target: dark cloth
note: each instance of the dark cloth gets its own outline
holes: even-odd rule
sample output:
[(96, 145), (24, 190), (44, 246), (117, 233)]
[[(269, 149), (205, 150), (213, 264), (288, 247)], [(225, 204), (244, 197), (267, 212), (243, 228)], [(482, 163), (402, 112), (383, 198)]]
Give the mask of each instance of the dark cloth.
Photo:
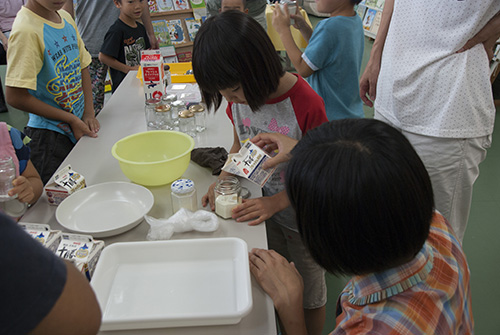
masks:
[[(8, 112), (8, 108), (7, 107), (3, 90), (1, 79), (0, 80), (0, 113), (7, 112)], [(1, 44), (0, 47), (1, 49)]]
[[(109, 28), (109, 29), (105, 36), (101, 51), (104, 54), (114, 58), (123, 63), (129, 66), (135, 66), (140, 65), (141, 50), (142, 51), (150, 48), (150, 44), (146, 30), (143, 25), (137, 22), (137, 27), (135, 28), (129, 26), (119, 19)], [(112, 92), (114, 92), (127, 74), (110, 67), (110, 74), (112, 82)]]
[(29, 127), (25, 127), (24, 132), (31, 140), (28, 145), (31, 151), (30, 158), (37, 171), (38, 171), (44, 185), (49, 181), (52, 176), (57, 170), (63, 161), (72, 149), (74, 145), (69, 137), (51, 130)]
[(0, 277), (0, 295), (2, 299), (0, 306), (0, 334), (26, 334), (33, 330), (48, 314), (60, 296), (66, 283), (66, 264), (53, 253), (44, 247), (25, 232), (15, 222), (0, 213), (0, 267), (2, 271)]
[(224, 148), (220, 147), (216, 147), (214, 148), (199, 148), (192, 150), (191, 155), (191, 160), (196, 163), (203, 167), (208, 167), (212, 169), (212, 175), (219, 175), (226, 161), (228, 156), (227, 152)]

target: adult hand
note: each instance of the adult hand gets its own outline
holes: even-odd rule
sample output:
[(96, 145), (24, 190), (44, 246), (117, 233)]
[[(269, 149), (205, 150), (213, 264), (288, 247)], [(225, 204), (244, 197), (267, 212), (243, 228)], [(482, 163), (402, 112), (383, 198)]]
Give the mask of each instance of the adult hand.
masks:
[(206, 194), (202, 197), (202, 206), (205, 207), (206, 207), (207, 204), (210, 204), (210, 207), (213, 212), (215, 209), (215, 196), (214, 191), (216, 184), (215, 182), (210, 185), (208, 190)]
[(232, 213), (232, 218), (239, 222), (247, 221), (253, 219), (255, 219), (247, 224), (251, 226), (259, 224), (263, 222), (273, 216), (277, 211), (277, 205), (274, 200), (273, 202), (271, 197), (259, 197), (261, 198), (249, 199), (244, 199), (243, 203), (233, 208)]
[(307, 334), (305, 323), (303, 309), (303, 291), (304, 287), (302, 278), (295, 267), (293, 263), (289, 263), (285, 258), (277, 253), (273, 250), (253, 249), (249, 254), (250, 270), (253, 276), (265, 292), (270, 296), (279, 315), (281, 321), (288, 333), (292, 333), (292, 328), (294, 334)]
[(360, 96), (363, 102), (369, 107), (373, 107), (373, 103), (376, 98), (376, 90), (378, 78), (380, 70), (380, 64), (375, 64), (368, 62), (367, 66), (363, 74), (360, 79)]
[(281, 4), (275, 4), (273, 12), (272, 23), (273, 26), (277, 33), (280, 34), (288, 29), (290, 29), (290, 16), (288, 10), (288, 6), (289, 5), (285, 4), (283, 10), (282, 9)]
[(34, 199), (34, 190), (29, 180), (22, 175), (13, 180), (13, 187), (8, 193), (9, 196), (14, 196), (17, 194), (17, 198), (20, 202), (29, 203)]
[(283, 162), (288, 161), (291, 157), (290, 152), (294, 147), (298, 141), (287, 136), (277, 133), (260, 133), (250, 140), (261, 148), (263, 148), (266, 152), (271, 153), (276, 150), (278, 150), (278, 154), (271, 158), (266, 160), (263, 164), (263, 168), (266, 169), (274, 167)]
[(466, 43), (457, 53), (463, 52), (471, 48), (480, 43), (483, 44), (488, 56), (489, 61), (493, 58), (493, 49), (495, 44), (497, 40), (500, 35), (500, 11), (474, 36), (466, 42)]

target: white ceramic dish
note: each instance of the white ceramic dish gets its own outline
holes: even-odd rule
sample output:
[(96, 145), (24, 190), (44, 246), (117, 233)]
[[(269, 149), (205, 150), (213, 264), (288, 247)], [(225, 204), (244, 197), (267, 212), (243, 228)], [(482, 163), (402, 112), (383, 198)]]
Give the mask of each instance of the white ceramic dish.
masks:
[(56, 211), (56, 219), (61, 225), (70, 231), (87, 234), (100, 238), (119, 234), (131, 229), (141, 222), (145, 214), (149, 212), (154, 203), (154, 197), (148, 189), (142, 186), (136, 184), (125, 182), (108, 182), (87, 187), (77, 191), (62, 201), (59, 205)]
[(105, 248), (101, 255), (90, 284), (96, 293), (103, 314), (101, 330), (138, 329), (173, 327), (236, 324), (252, 310), (252, 298), (247, 243), (238, 238), (208, 238), (166, 241), (115, 243)]

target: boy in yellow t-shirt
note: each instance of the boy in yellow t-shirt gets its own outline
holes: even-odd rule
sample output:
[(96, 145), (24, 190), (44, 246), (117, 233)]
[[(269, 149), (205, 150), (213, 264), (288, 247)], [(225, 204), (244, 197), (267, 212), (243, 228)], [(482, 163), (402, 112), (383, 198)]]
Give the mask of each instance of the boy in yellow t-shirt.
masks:
[(45, 184), (57, 169), (77, 141), (83, 136), (97, 137), (99, 122), (95, 119), (92, 97), (90, 76), (87, 68), (91, 61), (90, 55), (86, 50), (71, 16), (62, 9), (64, 2), (56, 4), (49, 0), (28, 0), (25, 6), (18, 12), (11, 31), (7, 56), (8, 60), (6, 79), (6, 94), (7, 102), (14, 107), (30, 113), (28, 124), (24, 132), (33, 140), (29, 144), (31, 151), (31, 159)]

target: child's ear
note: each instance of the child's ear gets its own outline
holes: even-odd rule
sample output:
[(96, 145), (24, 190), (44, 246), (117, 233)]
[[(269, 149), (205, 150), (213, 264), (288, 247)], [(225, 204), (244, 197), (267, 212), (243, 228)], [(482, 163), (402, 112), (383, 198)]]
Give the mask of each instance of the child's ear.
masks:
[(121, 3), (117, 0), (113, 0), (113, 1), (115, 5), (118, 9), (121, 7)]

